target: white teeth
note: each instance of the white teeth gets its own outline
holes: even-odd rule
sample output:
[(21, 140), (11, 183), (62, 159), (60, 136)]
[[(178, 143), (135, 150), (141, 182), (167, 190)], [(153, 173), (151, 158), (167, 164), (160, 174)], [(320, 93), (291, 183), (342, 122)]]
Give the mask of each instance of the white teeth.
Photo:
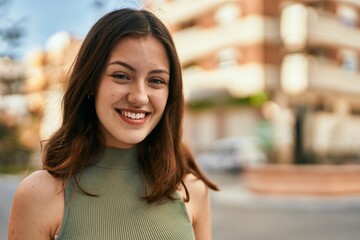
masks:
[(134, 119), (137, 120), (145, 118), (145, 113), (135, 113), (122, 110), (121, 113), (124, 116), (128, 118)]

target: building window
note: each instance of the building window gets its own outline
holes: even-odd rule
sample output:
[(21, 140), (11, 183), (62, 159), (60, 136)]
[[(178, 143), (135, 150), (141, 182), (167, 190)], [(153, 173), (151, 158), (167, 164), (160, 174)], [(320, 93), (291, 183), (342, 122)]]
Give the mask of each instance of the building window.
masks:
[(340, 54), (341, 66), (343, 69), (352, 72), (357, 72), (359, 63), (358, 60), (358, 56), (356, 52), (349, 50), (341, 50), (339, 54)]
[(180, 23), (179, 24), (178, 29), (181, 30), (189, 28), (196, 26), (196, 24), (195, 20), (191, 20), (186, 22)]
[(357, 26), (358, 16), (357, 10), (349, 6), (343, 4), (339, 4), (337, 8), (336, 13), (341, 23), (345, 25), (346, 26), (352, 27), (356, 27)]
[(308, 53), (311, 55), (316, 57), (319, 61), (324, 62), (334, 61), (335, 56), (334, 53), (335, 50), (333, 49), (328, 48), (324, 47), (309, 47), (308, 49)]
[(359, 116), (360, 114), (360, 108), (352, 108), (350, 111), (351, 115), (355, 115)]

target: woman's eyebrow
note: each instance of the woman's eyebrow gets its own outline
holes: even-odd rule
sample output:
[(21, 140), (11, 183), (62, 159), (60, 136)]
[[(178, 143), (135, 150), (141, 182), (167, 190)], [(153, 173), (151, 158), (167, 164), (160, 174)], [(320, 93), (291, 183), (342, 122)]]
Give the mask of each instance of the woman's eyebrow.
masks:
[(170, 75), (168, 71), (164, 69), (156, 69), (149, 72), (150, 73), (163, 73), (169, 75)]
[[(136, 72), (136, 69), (132, 66), (126, 63), (119, 60), (117, 60), (108, 64), (109, 65), (120, 65), (134, 72)], [(165, 69), (155, 69), (149, 72), (150, 73), (163, 73), (169, 75), (170, 75), (169, 71)]]
[(108, 66), (111, 65), (120, 65), (130, 70), (131, 71), (136, 72), (136, 69), (132, 66), (124, 62), (118, 60), (113, 62), (112, 62), (108, 64)]

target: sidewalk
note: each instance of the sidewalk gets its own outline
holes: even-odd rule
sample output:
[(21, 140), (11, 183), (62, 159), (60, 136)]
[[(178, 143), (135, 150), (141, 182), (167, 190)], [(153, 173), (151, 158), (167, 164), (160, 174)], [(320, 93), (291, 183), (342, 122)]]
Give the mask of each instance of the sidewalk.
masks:
[(218, 192), (211, 192), (211, 197), (214, 204), (229, 205), (235, 205), (247, 207), (266, 208), (282, 208), (310, 210), (327, 209), (360, 208), (360, 196), (334, 196), (330, 197), (320, 196), (308, 196), (290, 195), (286, 196), (274, 195), (263, 195), (252, 192), (245, 187), (241, 179), (241, 174), (230, 174), (222, 172), (209, 172), (208, 174), (210, 178), (220, 185), (222, 191)]
[(221, 188), (220, 192), (211, 192), (212, 206), (213, 240), (239, 240), (243, 239), (260, 240), (340, 240), (353, 240), (360, 239), (360, 197), (311, 197), (289, 196), (268, 196), (256, 194), (247, 190), (242, 183), (240, 175), (217, 173), (208, 173), (209, 178), (219, 184)]
[(222, 187), (220, 192), (215, 192), (211, 193), (212, 201), (222, 205), (235, 205), (259, 208), (283, 208), (307, 210), (316, 210), (356, 208), (360, 208), (360, 196), (346, 197), (322, 197), (300, 196), (281, 196), (261, 195), (251, 192), (241, 185), (240, 180), (238, 184), (228, 185)]
[(7, 232), (8, 220), (10, 213), (11, 206), (13, 198), (16, 188), (20, 182), (23, 178), (22, 176), (14, 175), (6, 175), (0, 174), (0, 240), (4, 240), (7, 239)]

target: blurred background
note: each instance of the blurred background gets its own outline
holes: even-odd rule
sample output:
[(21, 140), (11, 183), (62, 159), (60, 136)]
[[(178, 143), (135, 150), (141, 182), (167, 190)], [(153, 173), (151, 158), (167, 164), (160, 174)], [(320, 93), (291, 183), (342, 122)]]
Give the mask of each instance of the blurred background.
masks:
[(193, 150), (198, 162), (207, 174), (222, 187), (222, 191), (211, 194), (213, 205), (213, 239), (291, 240), (300, 239), (342, 239), (357, 240), (360, 234), (360, 6), (360, 0), (147, 0), (107, 0), (51, 1), (0, 0), (0, 235), (0, 239), (6, 239), (7, 220), (16, 186), (23, 178), (41, 166), (40, 158), (41, 144), (59, 126), (61, 119), (61, 100), (66, 74), (89, 28), (100, 16), (113, 9), (125, 7), (150, 9), (166, 23), (173, 35), (182, 65), (186, 103), (184, 139)]

